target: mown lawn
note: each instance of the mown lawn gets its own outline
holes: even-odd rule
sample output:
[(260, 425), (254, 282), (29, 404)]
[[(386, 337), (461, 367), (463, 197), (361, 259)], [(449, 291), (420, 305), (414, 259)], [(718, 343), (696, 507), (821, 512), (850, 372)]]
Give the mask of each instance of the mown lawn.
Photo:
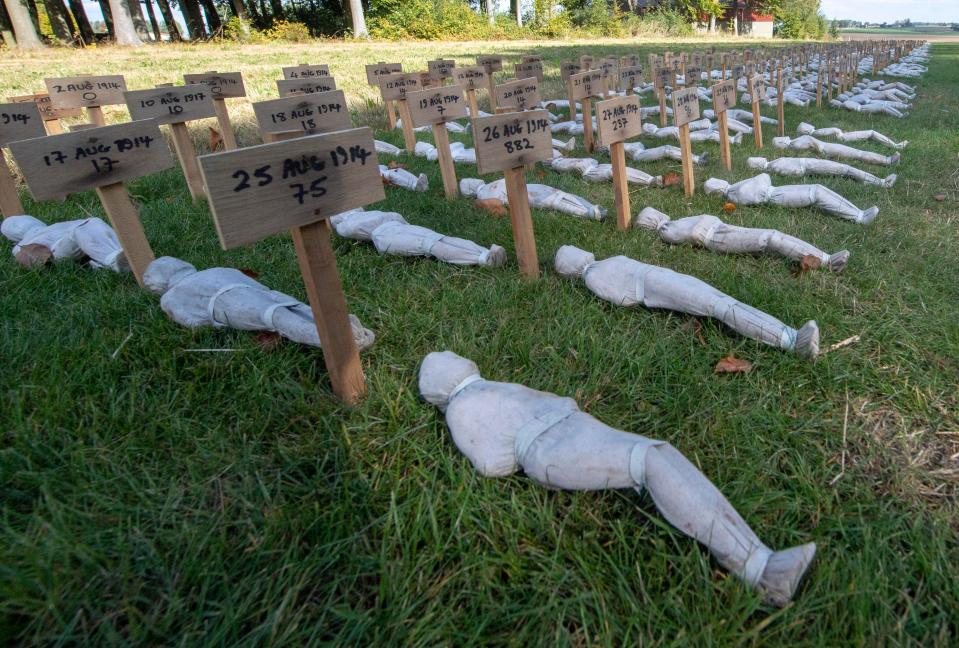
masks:
[[(388, 188), (384, 206), (433, 229), (507, 247), (512, 260), (504, 270), (462, 269), (429, 261), (379, 256), (369, 244), (335, 241), (349, 306), (378, 337), (364, 357), (370, 396), (352, 410), (333, 401), (319, 352), (287, 344), (265, 352), (244, 332), (180, 329), (132, 279), (66, 264), (28, 272), (0, 253), (0, 481), (0, 633), (9, 644), (106, 643), (202, 645), (405, 644), (610, 645), (956, 645), (959, 608), (957, 520), (959, 343), (959, 112), (959, 44), (938, 44), (910, 120), (897, 120), (826, 109), (785, 109), (790, 134), (799, 122), (876, 130), (909, 141), (893, 191), (840, 180), (825, 182), (862, 206), (880, 205), (879, 219), (867, 228), (804, 209), (741, 208), (726, 219), (737, 224), (778, 228), (830, 250), (852, 250), (847, 272), (794, 274), (779, 258), (725, 257), (690, 248), (669, 247), (651, 234), (536, 210), (534, 219), (543, 277), (535, 283), (518, 278), (508, 219), (491, 217), (467, 200), (444, 201), (438, 166), (416, 157), (400, 161), (431, 179), (426, 195)], [(713, 479), (765, 542), (776, 549), (815, 540), (819, 556), (793, 606), (774, 611), (661, 518), (648, 498), (631, 492), (548, 492), (523, 477), (482, 480), (453, 446), (440, 413), (417, 398), (416, 373), (424, 354), (444, 348), (474, 359), (486, 376), (575, 397), (583, 408), (611, 425), (671, 441)], [(379, 127), (378, 137), (400, 144), (400, 132), (388, 133), (361, 65), (386, 59), (417, 68), (440, 55), (470, 62), (477, 53), (542, 54), (547, 61), (547, 96), (559, 96), (558, 65), (572, 56), (700, 47), (704, 42), (639, 45), (622, 42), (568, 43), (329, 44), (44, 52), (26, 56), (4, 52), (0, 66), (0, 96), (39, 90), (46, 75), (125, 72), (131, 89), (179, 79), (184, 71), (242, 69), (252, 100), (273, 97), (281, 65), (326, 61), (355, 106), (355, 121)], [(664, 312), (613, 307), (551, 271), (552, 256), (562, 244), (575, 244), (603, 258), (619, 253), (693, 274), (793, 325), (817, 319), (825, 347), (858, 334), (861, 341), (809, 362), (737, 337), (715, 323)], [(269, 286), (304, 298), (290, 239), (279, 235), (244, 250), (221, 251), (205, 202), (191, 202), (179, 170), (131, 183), (153, 248), (204, 267), (218, 264), (255, 269)], [(648, 204), (674, 216), (719, 212), (723, 201), (699, 193), (688, 201), (678, 188), (631, 191), (634, 213)], [(102, 212), (93, 194), (83, 194), (62, 204), (25, 202), (31, 213), (49, 222)], [(613, 207), (612, 188), (537, 169), (529, 176)], [(721, 171), (716, 144), (696, 145), (713, 157), (697, 177), (746, 178), (750, 142), (734, 149), (734, 172)], [(731, 352), (755, 364), (750, 374), (715, 376), (714, 363)], [(242, 142), (256, 142), (252, 113), (243, 101), (231, 104)], [(679, 163), (645, 164), (649, 172), (679, 171)], [(204, 147), (206, 124), (195, 124), (195, 138)]]

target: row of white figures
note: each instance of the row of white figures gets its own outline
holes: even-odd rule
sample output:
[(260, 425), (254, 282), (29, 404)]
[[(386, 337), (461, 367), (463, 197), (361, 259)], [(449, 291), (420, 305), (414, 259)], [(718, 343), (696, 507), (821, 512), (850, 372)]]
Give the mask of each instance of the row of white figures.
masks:
[[(568, 193), (547, 185), (537, 184), (527, 184), (527, 190), (530, 207), (557, 211), (588, 220), (603, 220), (607, 214), (606, 209), (574, 194)], [(489, 183), (477, 178), (464, 178), (459, 183), (460, 192), (466, 197), (475, 197), (477, 206), (497, 214), (505, 213), (504, 209), (508, 206), (508, 197), (504, 178)]]
[[(462, 142), (450, 142), (450, 148), (451, 156), (454, 162), (460, 164), (477, 164), (475, 148), (467, 148)], [(437, 161), (439, 157), (438, 151), (433, 144), (423, 141), (417, 141), (413, 151), (415, 155), (431, 161)], [(576, 143), (575, 138), (571, 138), (565, 142), (557, 139), (552, 139), (553, 153), (554, 157), (573, 150)]]
[(861, 209), (834, 191), (820, 184), (813, 184), (773, 186), (770, 177), (766, 172), (732, 184), (725, 180), (717, 178), (709, 178), (704, 184), (704, 191), (710, 195), (721, 195), (734, 204), (742, 206), (769, 204), (793, 208), (815, 207), (825, 212), (856, 223), (865, 225), (871, 223), (880, 212), (877, 206)]
[(664, 518), (683, 533), (706, 546), (720, 565), (762, 593), (767, 604), (783, 607), (793, 598), (800, 582), (815, 556), (816, 544), (808, 543), (777, 552), (765, 545), (714, 484), (669, 443), (612, 428), (579, 409), (575, 400), (521, 385), (483, 379), (475, 363), (448, 351), (429, 353), (420, 367), (418, 384), (422, 398), (443, 411), (453, 442), (483, 477), (504, 477), (520, 471), (545, 488), (570, 490), (645, 489)]

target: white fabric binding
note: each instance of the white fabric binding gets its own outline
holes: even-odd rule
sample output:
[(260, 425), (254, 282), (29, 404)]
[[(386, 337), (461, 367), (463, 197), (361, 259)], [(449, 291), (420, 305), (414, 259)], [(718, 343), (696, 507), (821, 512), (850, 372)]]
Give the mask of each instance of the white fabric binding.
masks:
[(217, 322), (214, 315), (215, 302), (220, 296), (231, 290), (239, 288), (251, 288), (251, 285), (235, 283), (224, 286), (216, 291), (209, 300), (207, 308), (209, 319), (213, 322), (213, 326), (220, 328), (228, 326), (228, 324)]
[(451, 402), (455, 396), (456, 396), (469, 386), (479, 381), (485, 380), (478, 374), (472, 374), (464, 379), (451, 390), (447, 400), (447, 402)]
[(522, 466), (529, 448), (537, 438), (547, 431), (568, 418), (579, 410), (575, 403), (569, 403), (566, 407), (556, 408), (556, 402), (550, 402), (548, 410), (542, 414), (537, 413), (534, 418), (521, 427), (516, 433), (515, 445), (517, 462)]

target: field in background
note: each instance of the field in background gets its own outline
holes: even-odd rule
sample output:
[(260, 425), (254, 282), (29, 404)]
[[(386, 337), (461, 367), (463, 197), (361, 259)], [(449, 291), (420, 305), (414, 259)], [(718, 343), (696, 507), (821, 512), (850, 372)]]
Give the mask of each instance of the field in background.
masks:
[(862, 29), (852, 28), (840, 30), (841, 38), (845, 40), (897, 39), (921, 39), (933, 42), (942, 42), (959, 41), (959, 33), (947, 28), (931, 26), (927, 27), (901, 28), (897, 29)]
[[(19, 644), (84, 643), (278, 645), (490, 644), (541, 645), (956, 645), (959, 614), (958, 506), (959, 264), (959, 44), (939, 44), (908, 121), (830, 110), (785, 108), (790, 134), (802, 119), (821, 127), (872, 128), (909, 142), (892, 192), (834, 179), (824, 182), (862, 206), (877, 204), (882, 213), (868, 228), (806, 210), (743, 207), (723, 218), (734, 224), (782, 229), (832, 251), (853, 251), (845, 274), (801, 273), (781, 258), (720, 255), (664, 244), (653, 234), (534, 209), (542, 278), (534, 283), (518, 279), (508, 218), (493, 218), (466, 199), (444, 201), (438, 166), (417, 157), (398, 161), (431, 180), (426, 195), (389, 188), (382, 207), (436, 230), (506, 247), (512, 261), (502, 270), (459, 268), (426, 260), (380, 256), (369, 244), (338, 240), (334, 244), (350, 308), (378, 338), (363, 358), (370, 388), (369, 399), (353, 410), (334, 403), (318, 352), (286, 343), (268, 352), (242, 331), (182, 329), (131, 278), (64, 265), (28, 272), (0, 253), (0, 503), (0, 634)], [(415, 373), (426, 352), (448, 348), (475, 360), (485, 376), (567, 395), (605, 423), (670, 441), (715, 481), (765, 542), (777, 549), (814, 539), (820, 546), (817, 561), (795, 603), (781, 612), (763, 609), (758, 596), (719, 568), (705, 550), (667, 525), (647, 496), (629, 492), (575, 493), (545, 491), (523, 477), (481, 480), (453, 445), (440, 413), (419, 399)], [(132, 89), (181, 80), (183, 72), (243, 70), (251, 100), (274, 98), (281, 65), (326, 62), (353, 104), (355, 122), (374, 125), (378, 138), (401, 144), (400, 132), (390, 133), (362, 65), (383, 60), (422, 70), (427, 59), (500, 53), (511, 63), (534, 51), (546, 57), (546, 96), (560, 96), (559, 63), (579, 56), (704, 48), (698, 40), (685, 43), (574, 42), (310, 44), (242, 47), (190, 46), (7, 54), (0, 61), (0, 96), (41, 90), (43, 77), (83, 73), (124, 73)], [(793, 325), (817, 319), (825, 347), (858, 334), (861, 341), (809, 362), (737, 337), (714, 322), (665, 312), (613, 307), (551, 271), (552, 256), (562, 244), (574, 244), (604, 258), (618, 253), (692, 274)], [(173, 170), (131, 183), (153, 249), (205, 266), (252, 268), (271, 288), (305, 297), (288, 236), (276, 236), (248, 248), (220, 251), (205, 202), (190, 202), (180, 171)], [(673, 189), (632, 189), (633, 213), (649, 204), (675, 217), (721, 211), (723, 200)], [(572, 191), (613, 209), (612, 188), (537, 167), (528, 178)], [(25, 204), (40, 219), (52, 221), (103, 213), (94, 196), (83, 193), (63, 203)], [(693, 145), (712, 156), (696, 177), (747, 178), (746, 157), (759, 154), (748, 140), (734, 150), (734, 171), (721, 170), (716, 144)], [(716, 376), (712, 366), (730, 352), (755, 364), (749, 375)], [(244, 143), (258, 142), (247, 101), (229, 101)], [(209, 121), (192, 126), (197, 146), (206, 151)], [(642, 165), (651, 174), (679, 171), (678, 162)], [(113, 108), (107, 118), (125, 121), (127, 111)], [(475, 167), (457, 166), (460, 178), (475, 174)]]

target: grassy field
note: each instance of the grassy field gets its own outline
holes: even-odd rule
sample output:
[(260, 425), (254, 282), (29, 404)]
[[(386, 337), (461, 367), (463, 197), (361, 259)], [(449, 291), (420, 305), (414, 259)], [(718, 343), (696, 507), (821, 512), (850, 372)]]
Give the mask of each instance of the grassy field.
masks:
[[(28, 272), (0, 254), (0, 431), (0, 577), (0, 635), (9, 644), (395, 645), (955, 645), (959, 631), (959, 541), (957, 537), (959, 305), (959, 44), (938, 45), (908, 121), (832, 110), (785, 108), (789, 133), (800, 122), (877, 130), (909, 142), (892, 191), (832, 179), (826, 183), (862, 206), (878, 204), (881, 216), (867, 228), (804, 209), (740, 208), (726, 220), (741, 225), (778, 228), (830, 250), (853, 252), (844, 275), (816, 272), (795, 276), (781, 258), (728, 257), (664, 244), (652, 234), (543, 211), (533, 213), (543, 278), (520, 281), (514, 260), (503, 270), (472, 269), (379, 255), (369, 244), (334, 242), (349, 306), (378, 337), (363, 359), (371, 391), (362, 406), (346, 409), (332, 400), (319, 352), (287, 344), (265, 352), (244, 332), (181, 329), (130, 278), (68, 264)], [(714, 481), (768, 545), (778, 548), (815, 540), (819, 556), (793, 606), (774, 611), (661, 518), (649, 498), (630, 492), (548, 492), (523, 477), (480, 479), (452, 444), (441, 414), (418, 398), (416, 371), (425, 353), (447, 348), (476, 361), (485, 376), (570, 396), (605, 423), (672, 442)], [(681, 48), (682, 44), (572, 43), (329, 44), (4, 53), (0, 66), (0, 96), (40, 90), (43, 77), (86, 72), (126, 74), (131, 89), (179, 79), (185, 71), (241, 69), (252, 100), (274, 97), (281, 64), (326, 62), (355, 106), (355, 121), (379, 127), (378, 137), (400, 144), (400, 132), (387, 133), (361, 64), (385, 59), (424, 69), (426, 59), (500, 52), (513, 61), (533, 51), (547, 58), (547, 96), (559, 96), (558, 63), (580, 54), (619, 54)], [(664, 312), (613, 307), (551, 271), (552, 256), (562, 244), (574, 244), (603, 257), (622, 254), (692, 274), (793, 325), (816, 318), (826, 347), (855, 334), (861, 341), (810, 362), (742, 339), (715, 323)], [(233, 252), (220, 251), (205, 202), (191, 203), (181, 173), (173, 170), (131, 183), (153, 249), (206, 267), (218, 264), (255, 269), (270, 287), (304, 298), (290, 240), (281, 235)], [(509, 219), (491, 217), (467, 200), (445, 201), (437, 165), (412, 157), (401, 162), (431, 178), (427, 195), (389, 189), (382, 207), (401, 212), (411, 222), (512, 250)], [(674, 189), (632, 190), (633, 212), (649, 204), (673, 216), (720, 212), (722, 200)], [(27, 210), (48, 222), (102, 213), (93, 194), (76, 195), (64, 204), (30, 202)], [(612, 188), (537, 169), (529, 176), (613, 207)], [(715, 144), (698, 177), (746, 178), (749, 143), (734, 148), (734, 171), (722, 171)], [(755, 364), (750, 374), (717, 376), (713, 364), (730, 352)], [(231, 103), (244, 143), (257, 141), (248, 104)], [(644, 165), (648, 172), (679, 171), (678, 162)], [(201, 149), (207, 124), (194, 124)]]
[(840, 30), (841, 38), (848, 40), (879, 39), (922, 39), (937, 42), (959, 40), (959, 33), (946, 27), (930, 26), (890, 29), (874, 28), (850, 28)]

